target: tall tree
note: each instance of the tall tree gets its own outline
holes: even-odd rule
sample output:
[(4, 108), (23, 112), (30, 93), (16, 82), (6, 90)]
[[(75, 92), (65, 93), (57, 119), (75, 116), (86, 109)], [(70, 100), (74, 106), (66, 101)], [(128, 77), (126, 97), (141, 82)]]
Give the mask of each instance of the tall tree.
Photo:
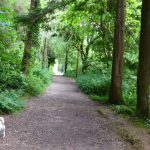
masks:
[(113, 56), (112, 69), (112, 73), (111, 84), (110, 93), (109, 102), (114, 104), (118, 104), (122, 102), (123, 101), (122, 94), (122, 80), (123, 64), (123, 60), (124, 42), (125, 25), (125, 21), (126, 5), (126, 0), (117, 0), (116, 9), (115, 27), (114, 38), (114, 43)]
[(80, 55), (80, 51), (78, 47), (77, 52), (76, 65), (76, 77), (78, 77), (79, 73), (79, 62), (80, 58), (79, 60)]
[(150, 76), (150, 1), (144, 0), (143, 0), (142, 9), (141, 27), (140, 39), (139, 56), (139, 62), (137, 80), (137, 109), (138, 113), (139, 113), (145, 116), (149, 116), (149, 102), (148, 104), (149, 98), (149, 94)]
[(42, 52), (43, 58), (42, 67), (44, 68), (48, 68), (48, 49), (47, 42), (48, 44), (47, 39), (48, 41), (47, 36), (47, 35), (45, 32), (44, 43), (44, 47)]
[(24, 52), (22, 62), (22, 71), (24, 74), (28, 74), (29, 72), (30, 61), (31, 55), (31, 49), (33, 46), (34, 42), (38, 42), (33, 38), (38, 35), (37, 33), (39, 28), (38, 27), (38, 26), (42, 19), (44, 19), (48, 13), (53, 13), (55, 9), (61, 9), (65, 6), (75, 1), (75, 0), (57, 1), (57, 2), (54, 0), (48, 2), (47, 7), (43, 8), (39, 8), (40, 2), (40, 0), (31, 0), (29, 14), (18, 17), (18, 21), (23, 23), (26, 24), (27, 28), (26, 37), (25, 41)]
[(68, 61), (69, 49), (67, 45), (66, 49), (65, 62), (65, 75), (67, 73), (68, 63)]
[[(26, 36), (24, 43), (25, 47), (24, 45), (24, 52), (22, 60), (22, 70), (24, 74), (28, 74), (29, 70), (30, 61), (31, 55), (31, 47), (32, 49), (34, 39), (33, 39), (35, 34), (38, 34), (36, 33), (35, 33), (35, 29), (38, 28), (38, 23), (36, 21), (33, 23), (28, 23), (27, 27)], [(33, 11), (37, 8), (39, 7), (40, 3), (40, 1), (38, 0), (31, 0), (30, 8), (29, 12), (31, 13)]]

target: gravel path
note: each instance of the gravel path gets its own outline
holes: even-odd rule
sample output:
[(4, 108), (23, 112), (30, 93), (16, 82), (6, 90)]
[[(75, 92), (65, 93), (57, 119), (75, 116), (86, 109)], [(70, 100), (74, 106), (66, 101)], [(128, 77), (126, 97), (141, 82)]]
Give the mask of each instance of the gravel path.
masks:
[(28, 102), (28, 106), (26, 110), (19, 114), (7, 116), (5, 116), (6, 126), (6, 138), (0, 141), (0, 150), (128, 150), (130, 149), (128, 145), (122, 141), (112, 129), (112, 126), (109, 121), (105, 118), (100, 116), (96, 111), (98, 107), (95, 103), (89, 100), (87, 96), (80, 92), (72, 79), (64, 77), (58, 76), (53, 77), (53, 83), (41, 96), (33, 98)]

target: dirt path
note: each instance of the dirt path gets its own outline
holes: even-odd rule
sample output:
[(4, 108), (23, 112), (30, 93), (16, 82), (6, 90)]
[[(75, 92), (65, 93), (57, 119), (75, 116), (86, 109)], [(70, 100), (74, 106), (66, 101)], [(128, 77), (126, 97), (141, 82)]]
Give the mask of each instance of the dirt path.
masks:
[(0, 141), (0, 150), (128, 150), (130, 149), (128, 144), (123, 142), (117, 134), (112, 130), (112, 126), (109, 121), (105, 117), (101, 117), (96, 110), (98, 107), (95, 103), (89, 100), (88, 97), (81, 93), (75, 84), (73, 80), (65, 77), (60, 77), (56, 76), (53, 83), (50, 88), (47, 89), (44, 94), (29, 101), (27, 109), (22, 113), (17, 115), (5, 116), (6, 124), (6, 138), (2, 141)]

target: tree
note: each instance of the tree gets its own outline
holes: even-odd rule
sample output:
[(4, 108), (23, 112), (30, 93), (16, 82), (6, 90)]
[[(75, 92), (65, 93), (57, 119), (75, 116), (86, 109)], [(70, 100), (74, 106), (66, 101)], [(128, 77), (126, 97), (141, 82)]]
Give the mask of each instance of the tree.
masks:
[(149, 116), (149, 94), (150, 76), (150, 14), (150, 1), (144, 0), (143, 0), (142, 9), (141, 28), (140, 39), (139, 56), (139, 62), (137, 80), (137, 112), (145, 116)]
[(65, 75), (67, 73), (68, 63), (68, 59), (69, 49), (70, 48), (66, 47), (66, 51), (65, 60)]
[(77, 53), (76, 64), (76, 77), (78, 77), (79, 73), (79, 64), (80, 58), (79, 60), (80, 56), (80, 51), (81, 50), (77, 49)]
[(47, 40), (47, 34), (45, 33), (44, 41), (44, 45), (42, 53), (43, 57), (42, 67), (44, 68), (48, 68), (48, 49), (47, 45), (48, 41), (47, 43), (48, 38)]
[[(24, 74), (28, 74), (29, 73), (29, 69), (31, 54), (31, 49), (34, 43), (34, 35), (38, 33), (34, 33), (36, 32), (35, 29), (38, 29), (38, 22), (36, 21), (33, 23), (28, 23), (27, 27), (26, 36), (24, 43), (24, 52), (22, 60), (22, 71)], [(30, 9), (30, 13), (34, 10), (38, 8), (40, 4), (40, 1), (38, 0), (31, 0)]]
[(27, 27), (26, 38), (25, 37), (24, 48), (24, 52), (22, 62), (22, 71), (24, 74), (28, 74), (29, 72), (30, 61), (31, 55), (31, 50), (34, 44), (36, 44), (33, 42), (37, 42), (37, 38), (39, 29), (39, 25), (45, 18), (48, 13), (53, 13), (55, 9), (61, 9), (65, 6), (71, 3), (72, 2), (74, 2), (74, 0), (68, 0), (64, 2), (64, 1), (55, 2), (54, 0), (53, 1), (49, 1), (47, 7), (43, 8), (39, 8), (40, 4), (40, 0), (31, 0), (31, 1), (30, 7), (29, 14), (20, 16), (18, 18), (18, 22), (20, 22), (24, 23)]
[(122, 102), (123, 101), (122, 94), (122, 78), (123, 64), (123, 60), (124, 42), (125, 24), (125, 16), (126, 4), (126, 0), (117, 0), (116, 13), (115, 24), (114, 41), (113, 57), (112, 68), (112, 73), (111, 84), (110, 93), (109, 102), (114, 104), (118, 104)]

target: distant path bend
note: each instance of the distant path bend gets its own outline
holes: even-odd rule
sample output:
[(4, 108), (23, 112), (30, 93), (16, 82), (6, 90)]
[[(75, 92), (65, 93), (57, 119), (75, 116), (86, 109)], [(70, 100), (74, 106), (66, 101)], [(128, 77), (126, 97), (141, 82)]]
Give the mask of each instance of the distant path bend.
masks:
[(74, 80), (66, 77), (58, 76), (54, 76), (52, 84), (42, 95), (31, 99), (28, 103), (27, 109), (21, 113), (17, 115), (11, 115), (5, 117), (6, 123), (6, 138), (2, 141), (0, 141), (0, 150), (130, 150), (127, 144), (123, 142), (111, 128), (109, 121), (105, 118), (101, 117), (96, 111), (98, 107), (95, 103), (89, 100), (88, 97), (81, 92), (80, 91), (75, 84)]

